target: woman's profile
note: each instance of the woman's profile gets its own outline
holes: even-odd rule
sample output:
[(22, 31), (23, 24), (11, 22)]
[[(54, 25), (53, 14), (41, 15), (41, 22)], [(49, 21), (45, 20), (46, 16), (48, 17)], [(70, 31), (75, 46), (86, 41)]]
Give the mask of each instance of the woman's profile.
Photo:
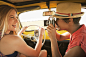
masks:
[[(46, 50), (42, 50), (41, 52), (42, 42), (42, 38), (44, 31), (43, 27), (42, 29), (41, 27), (40, 30), (39, 33), (40, 31), (39, 38), (39, 39), (35, 47), (35, 49), (34, 49), (26, 44), (26, 43), (22, 38), (17, 35), (17, 34), (19, 30), (19, 23), (18, 19), (17, 10), (13, 7), (6, 5), (0, 5), (0, 57), (14, 57), (18, 56), (18, 53), (24, 54), (24, 55), (32, 57), (47, 57), (47, 51)], [(20, 34), (26, 29), (25, 27), (21, 32)]]

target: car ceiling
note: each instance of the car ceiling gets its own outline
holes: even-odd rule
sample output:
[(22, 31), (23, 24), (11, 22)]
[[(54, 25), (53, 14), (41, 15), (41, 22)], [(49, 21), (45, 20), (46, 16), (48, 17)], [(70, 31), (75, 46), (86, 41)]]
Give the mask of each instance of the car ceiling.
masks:
[(86, 0), (0, 0), (0, 5), (5, 4), (7, 4), (12, 6), (18, 9), (19, 12), (25, 11), (26, 9), (26, 11), (29, 10), (33, 10), (36, 9), (34, 10), (39, 9), (51, 8), (55, 8), (56, 7), (58, 3), (67, 2), (72, 2), (81, 3), (83, 8), (86, 8)]

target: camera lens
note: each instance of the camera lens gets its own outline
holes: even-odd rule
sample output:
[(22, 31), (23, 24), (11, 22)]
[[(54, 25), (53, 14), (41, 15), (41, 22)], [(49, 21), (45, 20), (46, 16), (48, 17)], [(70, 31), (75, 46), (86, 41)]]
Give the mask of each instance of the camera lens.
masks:
[(47, 27), (49, 24), (49, 20), (47, 20), (46, 23)]

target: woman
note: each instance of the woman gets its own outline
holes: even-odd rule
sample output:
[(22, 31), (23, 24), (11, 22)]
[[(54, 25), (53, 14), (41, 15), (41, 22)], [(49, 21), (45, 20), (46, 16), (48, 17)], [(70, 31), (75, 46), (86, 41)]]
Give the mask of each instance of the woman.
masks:
[[(41, 51), (42, 43), (42, 38), (44, 31), (44, 29), (42, 28), (40, 28), (40, 33), (38, 42), (35, 48), (36, 49), (34, 49), (27, 45), (23, 39), (21, 37), (17, 36), (17, 35), (19, 28), (18, 18), (17, 11), (15, 8), (5, 5), (0, 5), (0, 57), (14, 57), (18, 56), (18, 52), (23, 54), (27, 56), (34, 57), (39, 57), (37, 56), (42, 57), (46, 57), (47, 56), (47, 52), (45, 50)], [(18, 34), (20, 35), (25, 29), (24, 29)]]

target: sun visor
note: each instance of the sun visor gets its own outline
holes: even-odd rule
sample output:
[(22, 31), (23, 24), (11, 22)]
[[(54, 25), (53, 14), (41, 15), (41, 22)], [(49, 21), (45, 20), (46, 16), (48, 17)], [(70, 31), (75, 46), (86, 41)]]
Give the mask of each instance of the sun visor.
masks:
[(27, 11), (37, 10), (41, 9), (40, 6), (32, 6), (30, 7), (29, 7), (17, 8), (18, 12), (22, 12)]

